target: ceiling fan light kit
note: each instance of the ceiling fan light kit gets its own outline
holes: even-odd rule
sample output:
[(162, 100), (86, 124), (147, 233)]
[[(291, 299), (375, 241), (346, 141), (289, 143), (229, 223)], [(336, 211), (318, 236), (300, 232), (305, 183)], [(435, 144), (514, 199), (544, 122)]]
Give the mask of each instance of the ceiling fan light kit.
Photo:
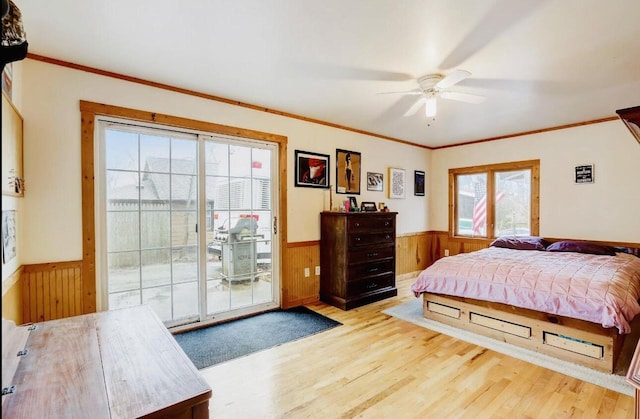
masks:
[(437, 112), (437, 103), (435, 95), (432, 94), (426, 99), (425, 104), (425, 113), (426, 117), (430, 118), (435, 116)]
[(437, 97), (445, 99), (477, 104), (486, 100), (483, 96), (458, 92), (450, 92), (446, 90), (450, 87), (469, 77), (471, 73), (465, 70), (456, 69), (447, 76), (440, 74), (430, 74), (420, 77), (416, 80), (419, 88), (407, 91), (399, 92), (385, 92), (387, 93), (409, 95), (422, 95), (403, 116), (413, 116), (424, 103), (425, 108), (425, 114), (427, 118), (434, 118), (437, 112)]

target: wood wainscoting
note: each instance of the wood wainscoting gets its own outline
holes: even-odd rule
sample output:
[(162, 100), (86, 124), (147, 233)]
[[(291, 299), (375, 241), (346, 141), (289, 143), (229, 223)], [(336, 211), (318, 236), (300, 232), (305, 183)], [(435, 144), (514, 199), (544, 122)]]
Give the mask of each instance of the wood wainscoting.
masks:
[(432, 232), (420, 232), (397, 236), (396, 245), (396, 275), (403, 275), (421, 271), (434, 262), (436, 257), (433, 251), (434, 238)]
[[(306, 242), (296, 242), (287, 244), (286, 259), (282, 262), (281, 304), (282, 308), (289, 308), (314, 302), (319, 301), (320, 275), (316, 275), (315, 267), (320, 265), (320, 254), (319, 241), (310, 241)], [(305, 277), (305, 268), (309, 268), (309, 277)]]
[(37, 264), (24, 266), (24, 270), (21, 279), (22, 287), (22, 323), (39, 322), (74, 316), (83, 314), (82, 271), (82, 261)]

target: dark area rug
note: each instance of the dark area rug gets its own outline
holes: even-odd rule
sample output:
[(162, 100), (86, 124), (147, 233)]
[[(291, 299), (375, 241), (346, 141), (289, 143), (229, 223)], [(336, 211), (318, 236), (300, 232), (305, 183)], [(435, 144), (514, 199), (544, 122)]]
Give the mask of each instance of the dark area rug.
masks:
[(342, 324), (305, 307), (297, 307), (286, 310), (280, 310), (264, 313), (254, 316), (174, 335), (176, 340), (197, 368), (200, 369), (282, 344), (318, 333)]

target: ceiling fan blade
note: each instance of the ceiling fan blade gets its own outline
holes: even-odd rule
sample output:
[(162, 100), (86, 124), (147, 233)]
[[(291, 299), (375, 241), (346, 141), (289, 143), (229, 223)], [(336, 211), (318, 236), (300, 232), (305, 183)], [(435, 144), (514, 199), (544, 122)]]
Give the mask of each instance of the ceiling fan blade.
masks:
[(544, 0), (533, 2), (516, 2), (509, 0), (498, 0), (491, 9), (487, 11), (486, 15), (480, 19), (476, 27), (471, 30), (462, 41), (443, 61), (438, 67), (442, 69), (447, 69), (452, 68), (461, 64), (480, 51), (505, 32), (511, 27), (516, 25), (520, 21), (533, 14), (535, 10), (541, 7), (548, 0)]
[(437, 83), (434, 87), (439, 90), (448, 88), (469, 77), (471, 73), (465, 70), (456, 69)]
[(440, 95), (443, 99), (454, 100), (469, 103), (478, 104), (483, 102), (487, 99), (483, 96), (458, 92), (447, 92), (449, 91), (440, 93)]
[(423, 97), (421, 98), (420, 98), (407, 110), (403, 116), (407, 117), (415, 115), (421, 107), (425, 104), (427, 98)]
[(402, 91), (380, 92), (376, 93), (379, 95), (392, 94), (411, 95), (419, 95), (424, 93), (419, 89), (414, 89), (410, 90)]

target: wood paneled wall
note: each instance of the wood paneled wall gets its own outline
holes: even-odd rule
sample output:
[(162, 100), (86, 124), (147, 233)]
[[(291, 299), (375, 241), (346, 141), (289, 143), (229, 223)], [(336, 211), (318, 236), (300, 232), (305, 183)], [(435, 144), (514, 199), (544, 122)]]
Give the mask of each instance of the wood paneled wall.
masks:
[[(291, 243), (287, 245), (287, 256), (282, 265), (281, 304), (283, 308), (288, 308), (309, 303), (319, 301), (320, 276), (315, 274), (315, 267), (320, 265), (320, 250), (318, 241), (307, 242)], [(305, 268), (309, 268), (310, 276), (305, 278), (304, 271)]]
[(421, 271), (431, 264), (435, 259), (431, 249), (432, 238), (430, 232), (422, 232), (398, 236), (396, 242), (396, 275), (401, 275)]
[(78, 315), (83, 314), (82, 299), (82, 261), (38, 264), (25, 266), (21, 279), (22, 297), (22, 323), (39, 322)]

